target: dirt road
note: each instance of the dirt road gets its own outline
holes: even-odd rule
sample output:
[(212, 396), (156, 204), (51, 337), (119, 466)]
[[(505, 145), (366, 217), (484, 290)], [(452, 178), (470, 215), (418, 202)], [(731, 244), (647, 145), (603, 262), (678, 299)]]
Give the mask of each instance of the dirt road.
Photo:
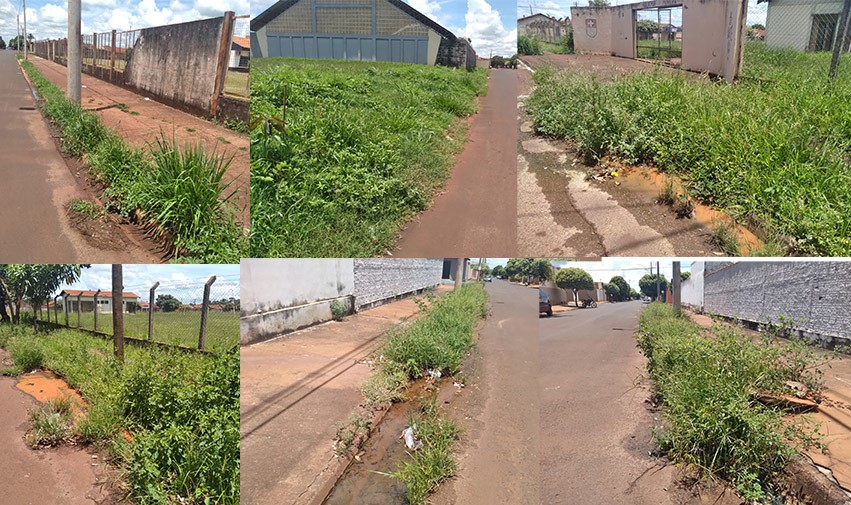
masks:
[(656, 505), (704, 503), (740, 503), (729, 493), (717, 495), (714, 490), (695, 497), (682, 486), (674, 467), (663, 459), (648, 455), (655, 448), (649, 432), (657, 415), (646, 401), (650, 396), (648, 385), (641, 379), (645, 360), (637, 350), (633, 336), (642, 302), (625, 302), (601, 305), (597, 308), (571, 311), (540, 320), (540, 353), (542, 502), (549, 504), (605, 504), (620, 503)]
[[(673, 211), (656, 203), (659, 192), (655, 179), (638, 171), (617, 180), (600, 181), (587, 177), (589, 170), (569, 143), (535, 135), (533, 123), (523, 103), (534, 87), (531, 72), (525, 68), (520, 75), (518, 159), (518, 249), (521, 256), (601, 257), (606, 256), (706, 256), (715, 253), (709, 241), (712, 232), (706, 224), (694, 219), (678, 219)], [(634, 60), (605, 56), (547, 55), (523, 58), (533, 68), (548, 65), (563, 68), (587, 70), (604, 77), (653, 70), (655, 65)], [(666, 71), (676, 71), (661, 66)]]
[(460, 470), (458, 476), (440, 486), (430, 502), (436, 505), (451, 504), (540, 504), (540, 474), (537, 462), (539, 446), (537, 314), (535, 309), (536, 290), (498, 280), (486, 285), (491, 309), (489, 317), (478, 333), (477, 346), (462, 371), (469, 378), (459, 400), (452, 401), (447, 414), (460, 424), (465, 433), (456, 450), (459, 455)]
[(519, 71), (507, 69), (496, 69), (491, 71), (488, 84), (488, 94), (480, 99), (479, 111), (472, 119), (467, 142), (459, 155), (443, 193), (437, 196), (432, 206), (406, 226), (392, 255), (408, 257), (455, 256), (508, 257), (515, 256), (517, 251), (516, 232), (517, 217), (516, 152), (517, 125), (516, 116), (517, 78)]
[[(24, 436), (29, 426), (28, 411), (37, 406), (37, 402), (16, 388), (16, 378), (0, 376), (0, 445), (3, 449), (3, 456), (0, 460), (0, 502), (21, 505), (91, 505), (105, 502), (99, 469), (101, 462), (79, 447), (64, 447), (57, 449), (31, 450), (25, 445)], [(4, 353), (0, 349), (0, 363)]]
[(91, 198), (77, 182), (57, 150), (49, 130), (38, 109), (34, 98), (12, 51), (0, 51), (0, 111), (4, 120), (0, 124), (0, 136), (4, 144), (0, 152), (0, 201), (2, 205), (0, 224), (0, 260), (10, 263), (67, 263), (71, 262), (104, 263), (157, 262), (157, 258), (140, 247), (129, 245), (123, 249), (109, 250), (102, 244), (93, 246), (74, 230), (66, 214), (67, 207), (76, 199)]

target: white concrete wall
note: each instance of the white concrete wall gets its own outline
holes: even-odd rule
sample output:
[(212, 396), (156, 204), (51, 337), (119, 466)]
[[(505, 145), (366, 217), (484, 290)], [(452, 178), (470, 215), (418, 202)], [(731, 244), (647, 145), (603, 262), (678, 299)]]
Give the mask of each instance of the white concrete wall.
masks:
[(778, 48), (790, 48), (802, 51), (808, 51), (812, 26), (813, 15), (824, 14), (838, 14), (842, 7), (842, 2), (817, 0), (772, 0), (768, 5), (766, 24), (766, 30), (765, 43), (767, 47)]
[(691, 266), (691, 275), (689, 279), (681, 283), (681, 304), (703, 309), (704, 304), (704, 262), (700, 261), (694, 261)]
[[(571, 18), (574, 29), (574, 45), (577, 53), (608, 54), (613, 54), (612, 39), (612, 28), (614, 15), (614, 8), (571, 7)], [(587, 28), (590, 19), (596, 24), (596, 34)]]

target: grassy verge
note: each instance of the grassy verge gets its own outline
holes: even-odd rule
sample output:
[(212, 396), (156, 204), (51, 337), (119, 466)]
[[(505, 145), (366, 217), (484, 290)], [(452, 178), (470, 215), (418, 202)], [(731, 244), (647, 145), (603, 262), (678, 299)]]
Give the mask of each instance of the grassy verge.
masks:
[(747, 43), (744, 76), (735, 86), (658, 71), (604, 81), (586, 72), (541, 70), (534, 75), (538, 86), (526, 103), (541, 134), (572, 140), (582, 152), (597, 158), (609, 154), (630, 163), (647, 162), (686, 180), (689, 193), (705, 203), (721, 208), (740, 219), (761, 222), (770, 234), (790, 239), (784, 242), (790, 254), (844, 256), (851, 254), (851, 178), (849, 172), (851, 129), (847, 106), (851, 101), (851, 56), (844, 57), (836, 81), (827, 80), (829, 54), (810, 54), (765, 49), (760, 43)]
[(805, 417), (791, 418), (778, 407), (770, 407), (756, 401), (755, 392), (790, 394), (785, 383), (790, 380), (805, 383), (816, 396), (823, 387), (818, 359), (805, 343), (794, 340), (782, 344), (769, 337), (756, 342), (732, 325), (713, 325), (711, 335), (685, 316), (677, 315), (668, 305), (654, 302), (643, 311), (636, 337), (639, 347), (648, 360), (647, 370), (663, 406), (663, 426), (657, 427), (655, 433), (660, 446), (673, 460), (719, 476), (732, 482), (745, 497), (751, 500), (762, 499), (772, 479), (801, 448), (817, 442), (817, 428)]
[[(60, 405), (48, 405), (33, 412), (33, 443), (48, 445), (70, 438), (97, 444), (107, 449), (118, 467), (124, 470), (128, 493), (139, 503), (239, 504), (239, 356), (236, 348), (217, 357), (129, 345), (125, 347), (125, 363), (122, 367), (112, 358), (112, 345), (110, 341), (72, 330), (59, 330), (35, 335), (29, 327), (21, 325), (0, 325), (0, 346), (9, 350), (17, 371), (45, 367), (62, 376), (83, 395), (90, 407), (85, 417), (72, 427), (68, 428), (68, 409)], [(38, 357), (24, 362), (21, 356)]]
[(222, 179), (231, 160), (216, 153), (206, 153), (199, 145), (178, 147), (176, 140), (159, 139), (144, 151), (130, 148), (124, 140), (104, 126), (97, 115), (68, 100), (60, 89), (44, 78), (32, 63), (23, 60), (21, 64), (43, 100), (42, 110), (46, 117), (59, 126), (63, 132), (62, 145), (73, 155), (84, 156), (93, 177), (105, 186), (103, 198), (109, 202), (108, 207), (125, 217), (134, 216), (156, 237), (168, 244), (175, 257), (210, 263), (237, 262), (247, 251), (247, 241), (240, 226), (236, 222), (236, 208), (231, 183)]
[[(338, 426), (338, 439), (335, 445), (339, 454), (350, 450), (353, 441), (362, 439), (369, 429), (368, 422), (375, 410), (390, 403), (403, 400), (410, 380), (427, 376), (429, 370), (445, 376), (458, 373), (465, 355), (474, 345), (473, 337), (475, 326), (487, 313), (487, 294), (481, 284), (466, 284), (460, 289), (444, 296), (425, 309), (424, 316), (407, 325), (399, 327), (390, 334), (384, 344), (375, 352), (377, 368), (361, 389), (366, 401), (367, 413), (350, 418), (349, 425)], [(408, 504), (418, 505), (426, 503), (428, 495), (443, 481), (453, 475), (458, 467), (451, 448), (460, 435), (460, 427), (445, 419), (433, 399), (424, 401), (419, 410), (409, 420), (409, 426), (416, 426), (415, 437), (423, 444), (420, 449), (410, 452), (411, 458), (403, 462), (392, 475), (406, 484)]]
[(416, 212), (425, 208), (434, 193), (443, 185), (451, 169), (453, 157), (465, 141), (464, 123), (458, 120), (476, 112), (475, 97), (485, 93), (487, 71), (480, 69), (473, 72), (449, 68), (397, 63), (267, 58), (256, 62), (251, 73), (251, 115), (255, 126), (251, 134), (251, 256), (322, 257), (374, 256), (391, 247), (401, 223)]

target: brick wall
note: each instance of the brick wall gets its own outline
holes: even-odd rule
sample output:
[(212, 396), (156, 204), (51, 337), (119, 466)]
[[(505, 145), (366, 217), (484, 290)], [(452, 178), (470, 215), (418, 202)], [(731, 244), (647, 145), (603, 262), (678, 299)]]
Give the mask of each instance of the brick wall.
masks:
[(707, 310), (720, 315), (760, 323), (777, 320), (781, 314), (801, 321), (795, 327), (806, 337), (828, 346), (851, 339), (851, 290), (848, 285), (851, 280), (851, 262), (740, 262), (736, 263), (707, 263), (704, 281), (704, 302)]
[(359, 310), (392, 298), (401, 295), (417, 291), (427, 287), (437, 286), (441, 281), (443, 259), (401, 259), (366, 258), (368, 259), (354, 259), (354, 288), (355, 306)]

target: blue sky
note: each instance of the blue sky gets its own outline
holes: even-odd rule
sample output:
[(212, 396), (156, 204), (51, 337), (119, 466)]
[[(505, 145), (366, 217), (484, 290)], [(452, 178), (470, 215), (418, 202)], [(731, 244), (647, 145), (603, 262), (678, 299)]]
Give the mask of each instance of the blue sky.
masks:
[[(146, 301), (152, 283), (159, 281), (160, 285), (157, 290), (156, 294), (172, 294), (185, 303), (201, 303), (203, 295), (203, 286), (212, 274), (218, 277), (211, 289), (211, 299), (239, 297), (239, 264), (233, 265), (123, 265), (124, 291), (134, 292)], [(111, 265), (93, 265), (88, 269), (84, 269), (79, 281), (71, 285), (63, 284), (59, 289), (78, 289), (111, 291)]]
[[(170, 24), (220, 16), (226, 11), (232, 10), (238, 15), (247, 15), (249, 8), (248, 0), (82, 0), (82, 33), (107, 32), (113, 29), (121, 31)], [(28, 31), (38, 39), (66, 37), (67, 31), (67, 0), (27, 0), (27, 17)], [(21, 0), (0, 0), (0, 33), (7, 42), (17, 34), (16, 18), (21, 11)], [(237, 22), (237, 31), (247, 32), (247, 23)]]
[[(559, 18), (570, 17), (570, 7), (578, 5), (583, 6), (587, 5), (587, 1), (583, 2), (561, 2), (553, 0), (517, 0), (517, 17), (529, 16), (531, 8), (531, 12), (542, 12)], [(765, 24), (767, 8), (767, 3), (757, 4), (755, 0), (751, 0), (748, 5), (748, 13), (747, 24), (761, 23)], [(673, 9), (673, 24), (681, 26), (681, 9)], [(634, 2), (630, 0), (610, 0), (611, 5), (620, 5)], [(655, 21), (656, 16), (655, 12), (652, 16)]]
[[(470, 38), (473, 46), (479, 55), (485, 57), (496, 55), (510, 56), (516, 52), (516, 3), (512, 0), (404, 0), (417, 10), (441, 24), (456, 35)], [(251, 15), (255, 17), (274, 4), (276, 0), (251, 0)]]

